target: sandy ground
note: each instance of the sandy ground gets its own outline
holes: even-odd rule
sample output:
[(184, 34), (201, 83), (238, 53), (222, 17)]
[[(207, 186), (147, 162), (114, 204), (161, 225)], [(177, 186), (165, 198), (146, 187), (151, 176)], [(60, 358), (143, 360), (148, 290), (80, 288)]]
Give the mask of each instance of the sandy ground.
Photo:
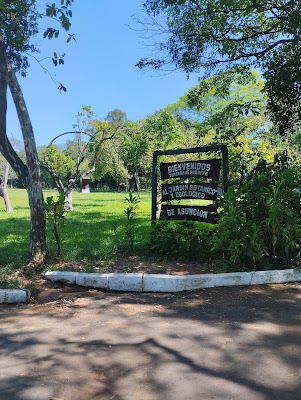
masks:
[(156, 400), (237, 400), (299, 400), (301, 396), (301, 284), (295, 284), (209, 289), (174, 294), (130, 293), (111, 293), (68, 286), (47, 284), (37, 296), (35, 301), (25, 306), (0, 305), (0, 400)]

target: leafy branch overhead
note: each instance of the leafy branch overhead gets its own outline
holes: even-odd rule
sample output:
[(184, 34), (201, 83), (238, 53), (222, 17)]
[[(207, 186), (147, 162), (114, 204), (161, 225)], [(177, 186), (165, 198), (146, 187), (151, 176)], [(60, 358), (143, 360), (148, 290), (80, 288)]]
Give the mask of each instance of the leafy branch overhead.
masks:
[(141, 22), (147, 34), (150, 30), (158, 33), (156, 47), (161, 53), (163, 57), (153, 59), (143, 58), (136, 64), (140, 68), (150, 67), (157, 68), (170, 64), (182, 69), (188, 73), (199, 71), (202, 67), (207, 68), (225, 64), (241, 62), (260, 62), (266, 58), (272, 50), (277, 49), (285, 43), (297, 44), (301, 38), (301, 33), (299, 28), (301, 24), (301, 3), (297, 0), (284, 1), (262, 0), (158, 0), (146, 0), (143, 4), (144, 8), (150, 19)]
[(268, 97), (267, 110), (271, 119), (275, 125), (276, 131), (282, 135), (292, 133), (301, 120), (301, 72), (300, 68), (301, 48), (301, 2), (297, 0), (191, 0), (145, 0), (143, 6), (147, 16), (138, 22), (146, 42), (154, 51), (154, 57), (144, 57), (135, 65), (139, 68), (146, 69), (182, 69), (188, 74), (196, 72), (206, 76), (237, 66), (253, 66), (261, 68), (264, 73), (266, 84), (264, 89)]
[[(44, 7), (40, 3), (35, 0), (2, 0), (0, 7), (0, 17), (1, 21), (0, 28), (0, 42), (5, 47), (8, 58), (15, 70), (25, 76), (27, 68), (29, 67), (29, 54), (39, 53), (39, 47), (31, 40), (40, 34), (39, 23), (41, 19), (48, 19), (57, 26), (48, 26), (43, 33), (43, 37), (50, 39), (59, 37), (61, 28), (67, 33), (67, 42), (74, 38), (74, 35), (69, 33), (71, 22), (72, 12), (71, 7), (74, 0), (61, 0), (58, 6), (55, 2), (50, 5), (46, 3)], [(63, 56), (59, 56), (55, 53), (53, 59), (54, 65), (63, 64)]]

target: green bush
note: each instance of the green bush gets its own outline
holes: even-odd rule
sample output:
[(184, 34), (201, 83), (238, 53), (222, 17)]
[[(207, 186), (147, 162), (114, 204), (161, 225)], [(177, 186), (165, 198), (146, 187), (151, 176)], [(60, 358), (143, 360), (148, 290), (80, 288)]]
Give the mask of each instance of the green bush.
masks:
[(274, 266), (286, 264), (293, 264), (299, 256), (301, 241), (301, 195), (300, 191), (301, 181), (297, 166), (293, 164), (286, 153), (280, 153), (275, 158), (274, 162), (270, 164), (261, 159), (257, 166), (239, 188), (230, 187), (228, 193), (220, 199), (221, 212), (218, 226), (213, 239), (213, 248), (221, 253), (225, 259), (236, 265), (245, 266), (254, 268), (268, 262)]
[(65, 217), (67, 212), (65, 198), (64, 194), (60, 194), (56, 200), (54, 200), (54, 196), (50, 196), (46, 198), (44, 205), (47, 219), (49, 222), (56, 241), (57, 247), (57, 255), (60, 256), (61, 254), (61, 247), (62, 237), (61, 233), (65, 222)]
[(227, 194), (223, 198), (221, 202), (223, 209), (220, 215), (218, 226), (212, 240), (213, 250), (221, 253), (222, 257), (234, 265), (237, 265), (244, 269), (249, 269), (250, 265), (254, 268), (261, 263), (263, 256), (267, 254), (264, 239), (264, 234), (261, 226), (248, 217), (246, 213), (245, 207), (240, 196), (241, 193), (230, 186)]
[(150, 250), (152, 255), (188, 260), (209, 260), (211, 253), (211, 240), (214, 228), (214, 226), (203, 223), (190, 221), (159, 221), (152, 227), (151, 236), (151, 245)]

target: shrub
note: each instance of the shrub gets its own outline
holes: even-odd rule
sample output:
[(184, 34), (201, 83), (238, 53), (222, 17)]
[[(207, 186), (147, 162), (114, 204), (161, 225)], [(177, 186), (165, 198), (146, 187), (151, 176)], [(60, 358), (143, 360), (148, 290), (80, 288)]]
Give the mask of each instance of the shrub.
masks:
[(220, 199), (221, 212), (217, 230), (213, 239), (213, 248), (221, 253), (225, 259), (237, 265), (246, 265), (255, 268), (267, 259), (273, 264), (293, 263), (299, 254), (301, 242), (301, 223), (300, 212), (301, 192), (300, 194), (301, 181), (296, 167), (285, 153), (277, 154), (274, 161), (271, 165), (260, 159), (257, 167), (253, 170), (244, 183), (238, 188), (230, 187), (228, 193)]
[(240, 192), (230, 187), (227, 194), (223, 198), (221, 202), (223, 209), (220, 215), (218, 226), (212, 240), (213, 250), (220, 252), (222, 257), (234, 265), (238, 265), (244, 269), (248, 269), (251, 265), (253, 268), (261, 262), (263, 257), (266, 253), (266, 249), (264, 241), (264, 235), (261, 226), (252, 220), (248, 219), (243, 201), (240, 196)]
[(129, 192), (128, 197), (124, 198), (127, 204), (126, 210), (125, 208), (124, 213), (126, 216), (126, 223), (125, 234), (128, 241), (130, 251), (133, 252), (134, 248), (135, 236), (135, 231), (136, 213), (138, 206), (138, 205), (140, 201), (138, 196), (134, 196), (132, 192)]
[(54, 197), (52, 196), (47, 197), (44, 205), (47, 219), (49, 222), (56, 241), (57, 247), (57, 255), (60, 256), (61, 254), (61, 246), (62, 238), (61, 234), (65, 221), (65, 215), (67, 211), (65, 202), (65, 198), (63, 194), (58, 196), (57, 200), (54, 200)]
[(159, 221), (152, 227), (151, 236), (151, 246), (150, 250), (154, 256), (155, 255), (172, 258), (195, 260), (208, 260), (210, 257), (211, 239), (214, 228), (215, 227), (204, 223), (189, 221)]

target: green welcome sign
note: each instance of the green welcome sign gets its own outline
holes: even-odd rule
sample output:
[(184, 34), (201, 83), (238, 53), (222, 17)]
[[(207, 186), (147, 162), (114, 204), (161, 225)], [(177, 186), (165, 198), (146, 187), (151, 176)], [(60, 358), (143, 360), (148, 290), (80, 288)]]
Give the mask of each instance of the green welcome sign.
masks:
[[(160, 214), (159, 218), (165, 220), (189, 220), (213, 223), (217, 223), (217, 207), (215, 203), (217, 197), (219, 184), (222, 182), (223, 190), (227, 192), (228, 182), (228, 155), (227, 146), (221, 145), (219, 146), (208, 146), (196, 148), (159, 151), (154, 152), (153, 157), (152, 196), (152, 222), (155, 223), (157, 219), (157, 209), (159, 204), (161, 204)], [(220, 152), (221, 158), (180, 161), (181, 162), (160, 163), (158, 172), (158, 160), (159, 156), (200, 153)], [(178, 202), (183, 199), (200, 200), (207, 200), (212, 201), (212, 204), (202, 205), (194, 204), (183, 205)], [(157, 176), (160, 170), (160, 177)], [(160, 190), (160, 198), (158, 195)]]

